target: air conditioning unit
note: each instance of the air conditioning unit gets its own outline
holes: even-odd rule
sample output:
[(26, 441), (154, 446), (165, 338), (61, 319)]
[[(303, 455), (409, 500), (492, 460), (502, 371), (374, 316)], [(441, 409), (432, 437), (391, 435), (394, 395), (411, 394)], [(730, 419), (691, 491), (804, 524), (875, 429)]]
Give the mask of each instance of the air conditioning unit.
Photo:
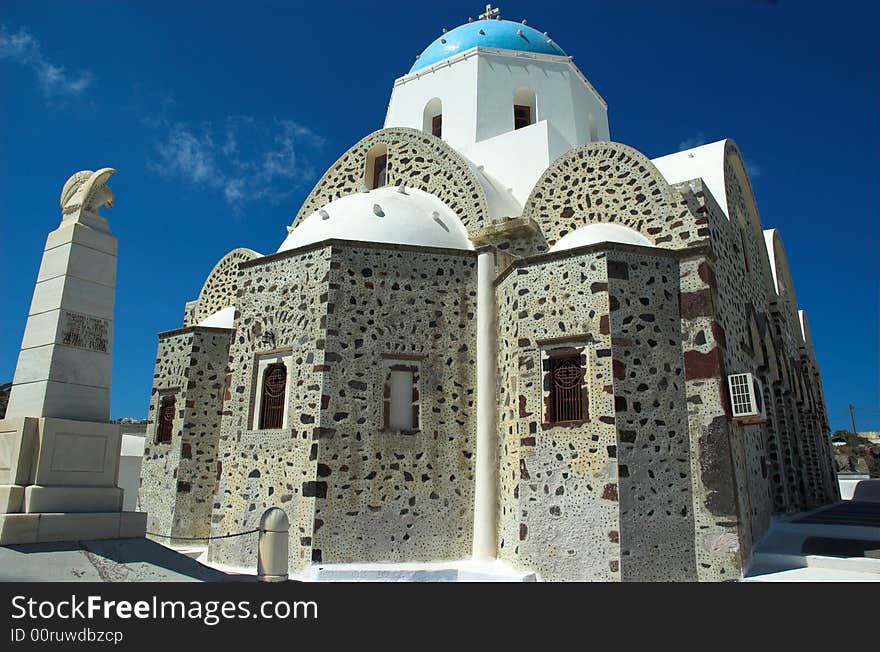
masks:
[(734, 420), (746, 425), (767, 423), (767, 419), (763, 396), (763, 387), (760, 381), (751, 373), (728, 375), (728, 382), (732, 412)]

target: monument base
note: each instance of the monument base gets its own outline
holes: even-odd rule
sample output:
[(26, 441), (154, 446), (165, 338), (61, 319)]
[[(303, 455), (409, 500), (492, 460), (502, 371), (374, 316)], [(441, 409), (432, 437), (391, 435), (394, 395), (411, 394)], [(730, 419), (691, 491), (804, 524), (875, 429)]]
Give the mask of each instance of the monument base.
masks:
[(121, 436), (118, 424), (40, 417), (19, 417), (0, 420), (0, 545), (145, 537), (146, 513), (122, 511), (123, 492), (117, 485), (120, 456)]
[(11, 545), (80, 540), (95, 540), (125, 538), (144, 538), (146, 529), (146, 513), (138, 512), (89, 512), (84, 513), (38, 513), (0, 514), (0, 545)]

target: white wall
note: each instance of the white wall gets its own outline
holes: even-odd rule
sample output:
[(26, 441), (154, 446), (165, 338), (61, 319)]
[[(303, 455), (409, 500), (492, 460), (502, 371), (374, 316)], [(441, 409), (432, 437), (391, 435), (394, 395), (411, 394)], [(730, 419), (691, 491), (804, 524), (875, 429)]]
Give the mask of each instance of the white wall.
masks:
[[(607, 107), (569, 58), (475, 47), (467, 52), (397, 80), (393, 89), (384, 127), (408, 127), (424, 131), (424, 110), (430, 99), (440, 98), (443, 108), (443, 140), (478, 165), (483, 165), (487, 174), (501, 182), (521, 204), (525, 201), (538, 178), (553, 160), (570, 149), (591, 142), (591, 123), (597, 140), (609, 140)], [(523, 87), (532, 88), (536, 97), (535, 124), (514, 132), (513, 109), (515, 91)]]
[(551, 138), (549, 132), (550, 127), (545, 120), (516, 131), (510, 130), (487, 140), (462, 147), (460, 152), (477, 165), (482, 165), (503, 188), (509, 188), (511, 193), (521, 206), (525, 203), (536, 181), (556, 156), (551, 157), (550, 148)]
[(393, 89), (384, 127), (407, 127), (423, 131), (424, 107), (433, 98), (440, 98), (443, 109), (443, 140), (454, 146), (472, 141), (475, 128), (476, 112), (477, 57), (471, 57), (450, 66), (439, 64), (430, 68), (419, 77), (402, 84), (398, 81)]
[(137, 500), (140, 483), (141, 469), (143, 458), (145, 435), (137, 433), (123, 433), (120, 454), (120, 462), (118, 476), (118, 485), (123, 491), (123, 511), (137, 511)]

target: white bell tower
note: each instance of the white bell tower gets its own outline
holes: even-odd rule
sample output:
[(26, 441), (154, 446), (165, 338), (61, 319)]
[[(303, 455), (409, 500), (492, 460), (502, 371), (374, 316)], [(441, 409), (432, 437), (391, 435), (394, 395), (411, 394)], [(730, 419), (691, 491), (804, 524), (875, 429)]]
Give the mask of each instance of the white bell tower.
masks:
[(606, 104), (573, 61), (549, 36), (521, 23), (502, 20), (490, 6), (480, 18), (444, 33), (419, 56), (410, 72), (395, 81), (384, 127), (408, 127), (437, 135), (508, 188), (520, 205), (524, 202), (541, 173), (561, 154), (583, 144), (610, 139)]

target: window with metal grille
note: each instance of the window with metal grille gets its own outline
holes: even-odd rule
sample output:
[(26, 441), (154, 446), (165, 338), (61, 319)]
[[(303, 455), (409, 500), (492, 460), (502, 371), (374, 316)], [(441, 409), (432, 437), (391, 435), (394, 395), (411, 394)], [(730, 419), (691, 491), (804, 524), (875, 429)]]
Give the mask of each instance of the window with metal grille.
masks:
[(168, 395), (161, 398), (157, 420), (156, 443), (168, 443), (172, 441), (173, 424), (175, 413), (175, 395)]
[(518, 129), (529, 126), (531, 123), (531, 107), (527, 105), (514, 105), (514, 128)]
[(282, 363), (274, 363), (267, 366), (263, 376), (260, 410), (259, 429), (283, 428), (284, 404), (287, 376), (286, 366)]
[(554, 423), (585, 420), (587, 416), (585, 391), (583, 386), (584, 372), (580, 353), (549, 358), (549, 388), (548, 423)]
[(442, 115), (437, 115), (432, 118), (432, 135), (441, 139), (442, 135)]

